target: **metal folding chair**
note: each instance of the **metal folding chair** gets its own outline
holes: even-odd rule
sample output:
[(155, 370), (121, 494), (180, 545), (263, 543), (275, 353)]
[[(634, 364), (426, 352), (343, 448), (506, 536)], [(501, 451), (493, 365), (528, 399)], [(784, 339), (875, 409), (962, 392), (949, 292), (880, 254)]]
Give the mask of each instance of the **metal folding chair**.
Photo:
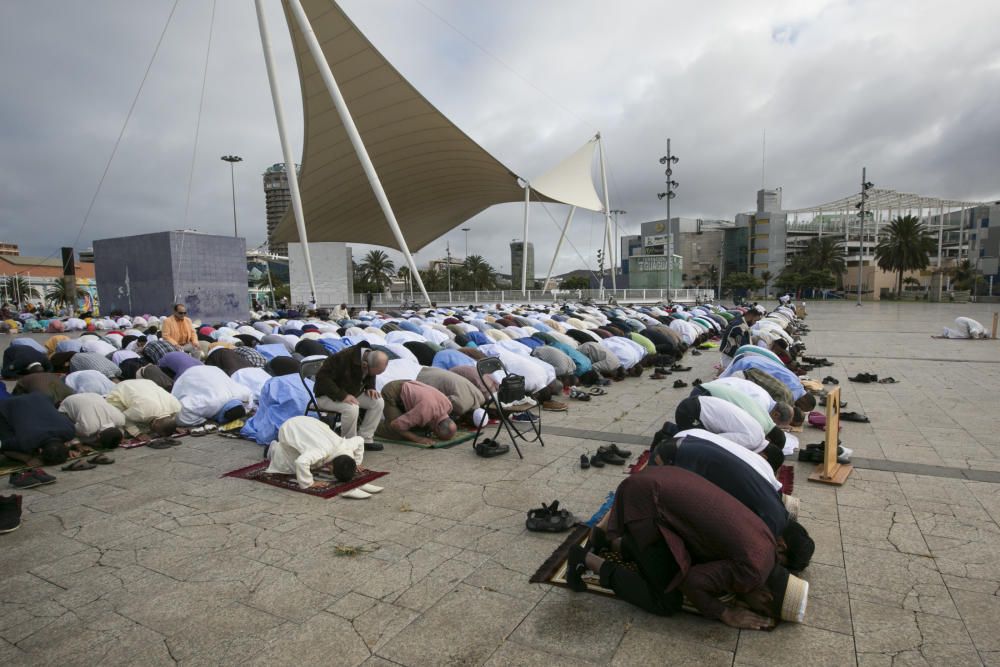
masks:
[(314, 413), (334, 431), (340, 419), (340, 414), (336, 412), (329, 412), (321, 410), (318, 405), (315, 395), (307, 380), (311, 380), (315, 383), (315, 377), (327, 359), (313, 359), (300, 363), (299, 376), (303, 386), (309, 397), (309, 401), (303, 414), (308, 415), (312, 412)]
[[(537, 442), (544, 447), (541, 432), (541, 406), (536, 402), (529, 407), (518, 409), (507, 409), (501, 403), (496, 391), (489, 393), (487, 400), (483, 407), (488, 410), (492, 406), (498, 414), (499, 420), (492, 439), (496, 440), (502, 428), (506, 430), (520, 458), (524, 458), (518, 444), (518, 439), (528, 443)], [(483, 386), (489, 386), (485, 377), (499, 371), (506, 375), (510, 374), (500, 359), (495, 357), (489, 357), (477, 361), (476, 368)], [(529, 424), (530, 429), (521, 430), (516, 423), (512, 420), (511, 415), (519, 413), (526, 413), (534, 415), (534, 419), (527, 422), (517, 422)], [(474, 449), (484, 428), (484, 427), (479, 425), (473, 443)]]

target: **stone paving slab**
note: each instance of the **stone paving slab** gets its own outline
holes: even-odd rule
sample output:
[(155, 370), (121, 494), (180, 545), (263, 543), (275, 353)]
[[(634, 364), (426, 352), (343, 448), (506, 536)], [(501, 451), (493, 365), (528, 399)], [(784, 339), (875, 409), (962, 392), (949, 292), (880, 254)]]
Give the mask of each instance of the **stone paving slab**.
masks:
[[(957, 305), (810, 303), (808, 352), (836, 362), (821, 373), (839, 378), (848, 409), (867, 413), (871, 424), (845, 423), (841, 440), (855, 451), (858, 467), (842, 489), (807, 483), (811, 466), (796, 464), (796, 493), (802, 500), (801, 518), (817, 542), (806, 622), (765, 633), (743, 632), (691, 615), (662, 619), (613, 600), (528, 583), (528, 577), (558, 544), (562, 536), (528, 533), (523, 526), (525, 510), (556, 498), (582, 518), (590, 515), (624, 476), (622, 468), (580, 470), (579, 455), (610, 441), (640, 449), (690, 390), (644, 378), (611, 385), (609, 395), (571, 404), (569, 413), (544, 413), (545, 445), (523, 446), (524, 456), (481, 460), (466, 446), (434, 451), (395, 446), (366, 457), (368, 466), (389, 471), (384, 492), (368, 501), (324, 500), (220, 475), (261, 459), (257, 445), (209, 436), (163, 452), (141, 448), (116, 453), (117, 464), (90, 471), (57, 474), (58, 484), (24, 491), (24, 526), (0, 538), (0, 662), (14, 665), (138, 664), (533, 665), (949, 665), (1000, 664), (1000, 487), (999, 342), (931, 340), (930, 336), (961, 314), (989, 322), (989, 308)], [(709, 379), (718, 354), (706, 351), (679, 377)], [(899, 385), (856, 385), (846, 378), (862, 370), (895, 377)], [(805, 431), (801, 442), (820, 441), (821, 431)]]

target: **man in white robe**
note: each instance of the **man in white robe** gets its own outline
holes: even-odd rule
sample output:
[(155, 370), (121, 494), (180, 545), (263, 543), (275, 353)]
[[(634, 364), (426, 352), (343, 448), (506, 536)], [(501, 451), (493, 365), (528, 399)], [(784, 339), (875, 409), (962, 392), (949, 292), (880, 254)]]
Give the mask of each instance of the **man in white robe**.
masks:
[[(299, 416), (286, 420), (279, 430), (277, 440), (271, 443), (268, 450), (269, 465), (267, 473), (294, 474), (299, 488), (323, 488), (330, 485), (326, 482), (314, 480), (313, 469), (330, 464), (335, 478), (341, 482), (349, 482), (364, 459), (364, 439), (359, 436), (344, 439), (331, 430), (324, 422), (309, 416)], [(381, 490), (379, 486), (370, 488)]]
[(175, 397), (151, 380), (141, 379), (120, 381), (106, 398), (107, 402), (125, 415), (127, 432), (133, 436), (148, 430), (161, 437), (171, 435), (176, 430), (176, 419), (182, 408), (181, 404)]
[(222, 422), (239, 418), (245, 414), (252, 401), (252, 393), (248, 388), (234, 381), (219, 368), (212, 366), (194, 366), (183, 373), (174, 383), (172, 393), (182, 406), (177, 422), (182, 426), (197, 426), (210, 419)]
[(73, 421), (76, 434), (82, 443), (89, 444), (97, 444), (103, 448), (114, 448), (121, 442), (127, 418), (120, 410), (109, 404), (99, 393), (75, 393), (62, 401), (58, 409)]
[(945, 328), (943, 332), (943, 337), (954, 339), (984, 339), (988, 337), (986, 328), (980, 323), (973, 319), (965, 317), (959, 317), (955, 319), (955, 328)]

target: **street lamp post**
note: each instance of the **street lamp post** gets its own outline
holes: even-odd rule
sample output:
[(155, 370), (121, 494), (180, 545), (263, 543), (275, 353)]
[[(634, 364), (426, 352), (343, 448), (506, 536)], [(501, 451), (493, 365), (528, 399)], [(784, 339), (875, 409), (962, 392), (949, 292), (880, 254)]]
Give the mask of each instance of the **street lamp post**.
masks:
[(859, 248), (857, 298), (856, 306), (861, 307), (863, 267), (864, 237), (865, 205), (868, 196), (867, 191), (874, 185), (866, 180), (866, 167), (863, 167), (862, 173), (861, 190), (861, 201), (855, 206), (860, 209), (858, 215), (860, 219), (859, 230)]
[(231, 168), (232, 203), (233, 203), (234, 236), (238, 236), (237, 218), (235, 190), (234, 164), (243, 161), (242, 157), (234, 155), (226, 155), (221, 157), (221, 160), (228, 162)]
[(671, 200), (677, 196), (673, 190), (679, 186), (678, 182), (672, 179), (672, 166), (679, 162), (679, 158), (671, 153), (671, 139), (667, 138), (667, 154), (659, 159), (661, 165), (667, 165), (665, 170), (667, 191), (657, 195), (660, 200), (667, 198), (667, 302), (670, 303), (671, 298), (673, 259), (673, 240), (671, 224)]
[(467, 260), (469, 256), (468, 251), (468, 233), (471, 229), (468, 227), (462, 227), (461, 231), (465, 232), (465, 257)]

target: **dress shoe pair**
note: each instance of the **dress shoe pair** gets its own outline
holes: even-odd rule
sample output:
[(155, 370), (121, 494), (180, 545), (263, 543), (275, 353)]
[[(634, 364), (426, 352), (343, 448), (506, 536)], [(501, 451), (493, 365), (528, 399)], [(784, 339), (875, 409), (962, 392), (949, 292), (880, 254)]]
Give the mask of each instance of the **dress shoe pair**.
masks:
[(586, 454), (581, 455), (580, 460), (580, 468), (587, 469), (591, 467), (602, 468), (607, 464), (616, 465), (623, 465), (631, 455), (631, 451), (621, 448), (613, 443), (608, 446), (601, 446), (594, 455), (588, 457)]

